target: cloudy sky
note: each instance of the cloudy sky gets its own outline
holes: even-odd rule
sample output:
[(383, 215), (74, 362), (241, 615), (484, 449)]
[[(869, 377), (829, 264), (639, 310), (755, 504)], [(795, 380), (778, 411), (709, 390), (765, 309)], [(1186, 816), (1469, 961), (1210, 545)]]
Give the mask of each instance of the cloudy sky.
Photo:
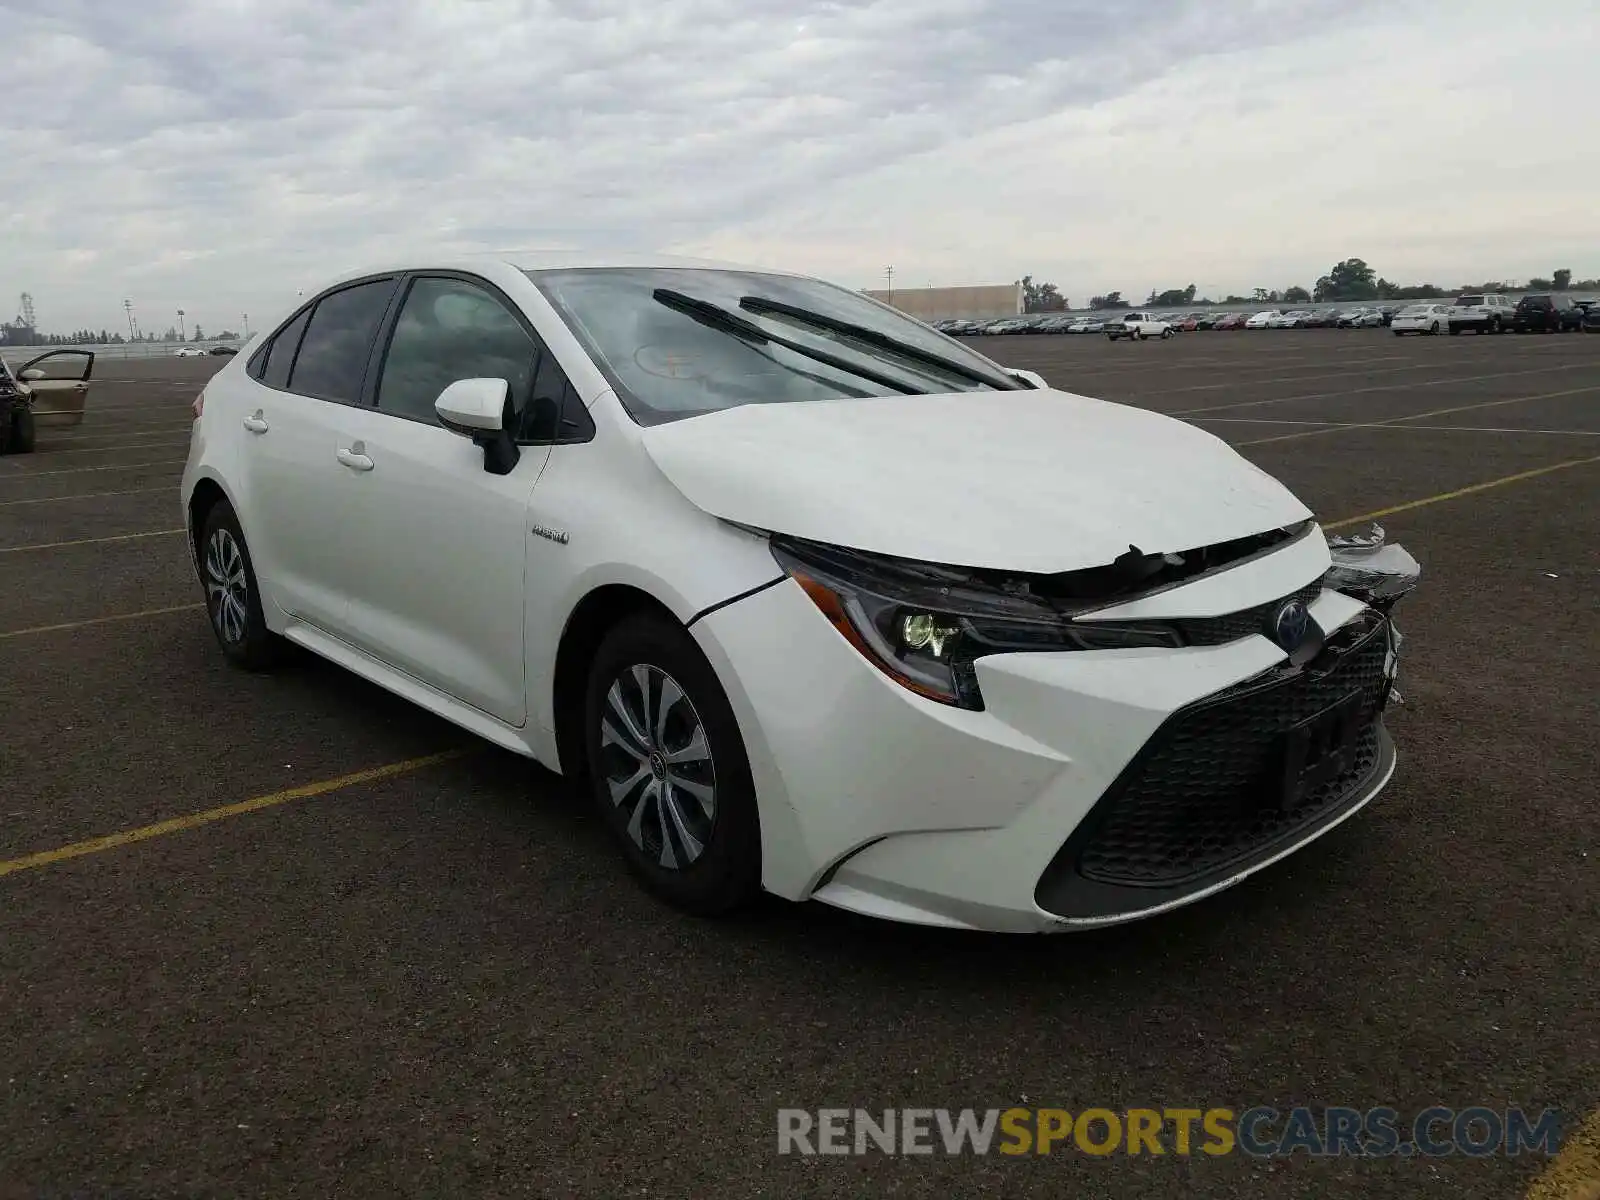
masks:
[(146, 329), (164, 329), (179, 306), (212, 330), (268, 316), (330, 273), (401, 248), (601, 247), (691, 253), (811, 271), (855, 287), (879, 286), (892, 262), (897, 286), (1049, 279), (1074, 301), (1114, 288), (1130, 295), (1195, 282), (1203, 293), (1310, 283), (1335, 260), (1357, 254), (1396, 281), (1522, 278), (1561, 266), (1600, 276), (1599, 3), (1577, 0), (1524, 8), (1513, 0), (839, 0), (273, 0), (2, 0), (8, 105), (0, 136), (0, 317), (31, 291), (44, 329), (125, 327), (121, 300), (131, 297)]

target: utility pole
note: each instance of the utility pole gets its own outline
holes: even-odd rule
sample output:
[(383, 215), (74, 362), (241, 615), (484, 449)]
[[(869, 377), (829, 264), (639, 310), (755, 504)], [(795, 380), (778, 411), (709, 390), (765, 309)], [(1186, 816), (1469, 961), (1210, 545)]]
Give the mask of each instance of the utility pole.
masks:
[(248, 313), (242, 314), (243, 322), (243, 331), (242, 336), (244, 340), (248, 341), (249, 336)]
[(184, 323), (185, 311), (181, 308), (177, 310), (177, 316), (179, 320), (179, 327), (180, 341), (186, 340), (186, 335)]
[(132, 305), (131, 300), (125, 299), (123, 303), (128, 323), (130, 341), (137, 340), (135, 334), (132, 311)]
[(888, 302), (892, 307), (893, 303), (893, 275), (894, 269), (892, 265), (888, 265), (885, 269), (887, 280), (887, 292)]

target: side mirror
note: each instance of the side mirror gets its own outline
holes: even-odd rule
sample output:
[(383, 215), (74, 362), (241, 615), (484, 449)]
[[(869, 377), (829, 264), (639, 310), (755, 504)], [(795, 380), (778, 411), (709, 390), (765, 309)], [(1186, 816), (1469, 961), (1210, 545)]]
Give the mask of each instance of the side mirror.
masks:
[(1035, 372), (1021, 369), (1007, 368), (1007, 374), (1024, 382), (1034, 389), (1041, 390), (1049, 390), (1049, 385), (1043, 377)]
[(18, 377), (19, 381), (24, 382), (34, 382), (45, 378), (45, 372), (39, 368), (30, 368), (21, 372)]
[(451, 432), (468, 438), (484, 450), (484, 468), (491, 473), (503, 475), (509, 473), (520, 459), (520, 450), (504, 422), (510, 383), (504, 379), (469, 378), (455, 381), (445, 388), (435, 402), (435, 411), (443, 427)]

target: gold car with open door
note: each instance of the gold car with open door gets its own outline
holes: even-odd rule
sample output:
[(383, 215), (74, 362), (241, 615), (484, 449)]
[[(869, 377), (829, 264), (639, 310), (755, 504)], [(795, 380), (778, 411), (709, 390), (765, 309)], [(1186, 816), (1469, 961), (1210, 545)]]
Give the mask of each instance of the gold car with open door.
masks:
[(81, 424), (84, 418), (95, 358), (93, 351), (62, 349), (47, 352), (24, 363), (13, 372), (8, 368), (0, 369), (0, 452), (26, 453), (33, 451), (37, 428), (71, 427)]

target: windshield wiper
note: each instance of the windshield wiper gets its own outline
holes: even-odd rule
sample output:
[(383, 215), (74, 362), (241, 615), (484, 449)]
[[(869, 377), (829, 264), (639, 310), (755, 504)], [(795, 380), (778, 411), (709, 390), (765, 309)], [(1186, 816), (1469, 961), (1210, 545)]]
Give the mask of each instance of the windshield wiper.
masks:
[(671, 289), (657, 288), (652, 294), (655, 301), (684, 314), (702, 323), (758, 345), (775, 344), (808, 358), (904, 394), (921, 394), (918, 387), (853, 363), (846, 359), (770, 333), (736, 313), (712, 303)]
[(785, 316), (814, 327), (844, 335), (971, 382), (1020, 391), (1026, 385), (1001, 373), (991, 373), (954, 361), (936, 353), (902, 341), (875, 329), (779, 301), (757, 296), (745, 296), (740, 299), (740, 307), (750, 312)]

